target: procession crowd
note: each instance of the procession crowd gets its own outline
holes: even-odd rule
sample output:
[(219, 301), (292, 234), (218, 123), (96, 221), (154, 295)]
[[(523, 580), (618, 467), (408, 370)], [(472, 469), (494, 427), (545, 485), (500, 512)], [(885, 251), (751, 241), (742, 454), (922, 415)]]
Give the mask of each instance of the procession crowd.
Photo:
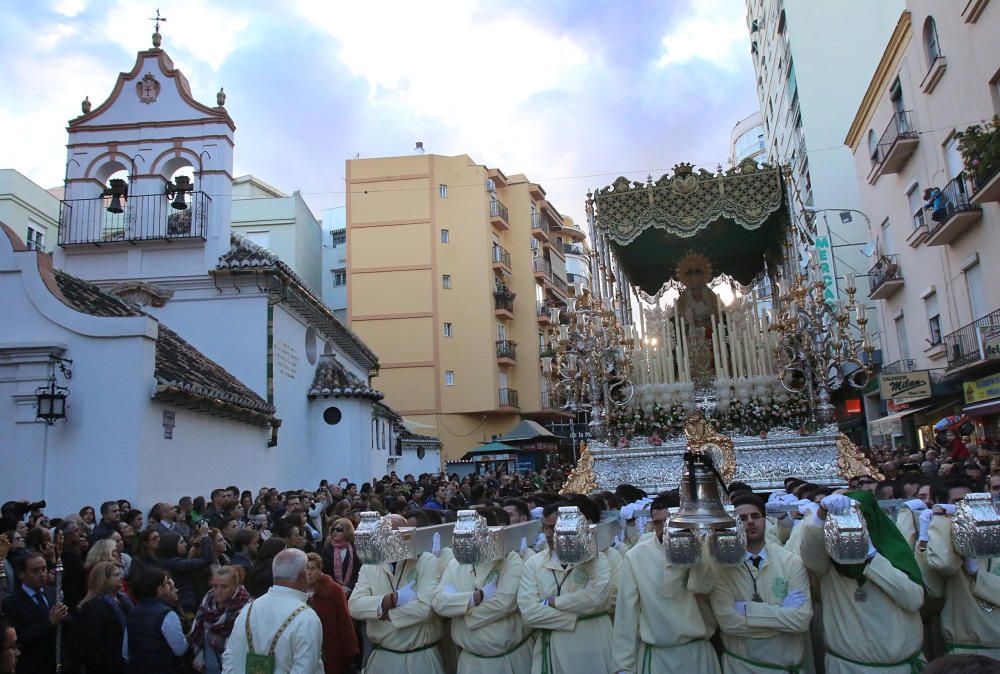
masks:
[[(705, 548), (696, 564), (681, 566), (667, 561), (663, 545), (668, 509), (679, 505), (677, 490), (649, 496), (630, 485), (589, 495), (559, 494), (567, 473), (559, 467), (521, 474), (387, 476), (362, 484), (322, 481), (316, 490), (218, 488), (209, 495), (153, 504), (145, 513), (126, 501), (108, 501), (58, 519), (48, 516), (44, 502), (7, 501), (0, 512), (0, 606), (0, 672), (49, 673), (85, 674), (207, 672), (439, 673), (770, 672), (880, 672), (1000, 672), (1000, 558), (962, 558), (952, 543), (950, 520), (956, 505), (967, 493), (988, 491), (1000, 499), (1000, 467), (992, 447), (970, 447), (960, 442), (940, 449), (874, 448), (869, 455), (886, 479), (853, 478), (846, 489), (831, 489), (788, 477), (783, 490), (754, 494), (745, 484), (729, 484), (730, 500), (748, 535), (744, 564), (722, 567)], [(378, 511), (394, 529), (451, 523), (463, 509), (477, 510), (491, 527), (541, 520), (540, 534), (493, 562), (461, 564), (447, 547), (420, 552), (414, 560), (363, 565), (352, 540), (362, 512)], [(580, 565), (560, 563), (552, 542), (559, 506), (573, 505), (595, 525), (616, 510), (619, 532), (613, 545)], [(843, 566), (832, 561), (824, 540), (824, 519), (844, 512), (854, 500), (865, 517), (871, 542), (865, 563)], [(906, 500), (892, 519), (877, 503), (886, 499)]]

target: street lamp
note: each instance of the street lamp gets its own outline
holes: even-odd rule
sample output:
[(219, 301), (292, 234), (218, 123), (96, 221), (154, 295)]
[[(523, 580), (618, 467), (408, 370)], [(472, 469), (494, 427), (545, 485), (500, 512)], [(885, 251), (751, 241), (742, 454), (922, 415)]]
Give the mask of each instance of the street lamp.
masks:
[(72, 364), (72, 360), (60, 358), (54, 355), (50, 356), (53, 369), (47, 384), (35, 390), (36, 404), (36, 421), (43, 421), (49, 426), (54, 425), (57, 421), (66, 419), (67, 400), (69, 393), (68, 387), (59, 386), (56, 381), (55, 368), (57, 366), (66, 379), (71, 379), (72, 371), (65, 365)]

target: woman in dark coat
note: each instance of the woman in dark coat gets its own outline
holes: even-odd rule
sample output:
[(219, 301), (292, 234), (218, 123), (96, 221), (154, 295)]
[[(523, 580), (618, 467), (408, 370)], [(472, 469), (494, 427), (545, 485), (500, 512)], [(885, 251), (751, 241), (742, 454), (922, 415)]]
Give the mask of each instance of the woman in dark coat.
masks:
[(187, 544), (181, 536), (175, 533), (161, 533), (157, 556), (160, 567), (169, 573), (173, 579), (179, 599), (178, 606), (182, 617), (189, 621), (193, 616), (199, 605), (199, 596), (196, 589), (197, 576), (204, 573), (214, 560), (214, 551), (208, 528), (203, 526), (200, 531), (200, 555), (188, 557)]
[(244, 584), (251, 596), (258, 598), (266, 593), (273, 584), (272, 563), (273, 559), (279, 552), (288, 546), (282, 538), (272, 536), (260, 544), (255, 563), (246, 578)]
[(122, 644), (128, 613), (134, 605), (123, 590), (124, 575), (120, 566), (110, 561), (102, 561), (92, 566), (88, 580), (88, 591), (78, 606), (78, 622), (80, 639), (84, 647), (80, 649), (81, 660), (87, 674), (123, 674), (126, 668), (122, 655)]

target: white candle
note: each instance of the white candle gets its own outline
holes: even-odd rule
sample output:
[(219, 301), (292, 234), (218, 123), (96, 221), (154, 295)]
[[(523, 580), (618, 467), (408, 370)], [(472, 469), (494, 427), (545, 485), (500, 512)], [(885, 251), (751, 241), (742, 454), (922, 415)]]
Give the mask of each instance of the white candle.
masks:
[(711, 316), (712, 337), (713, 355), (713, 359), (715, 375), (717, 379), (720, 377), (720, 362), (719, 337), (715, 315)]
[(687, 331), (688, 329), (686, 320), (681, 322), (681, 338), (683, 349), (684, 359), (683, 363), (684, 369), (684, 378), (681, 380), (686, 382), (691, 381), (690, 370), (690, 364)]
[(727, 334), (724, 320), (724, 316), (720, 308), (718, 325), (719, 329), (720, 347), (720, 354), (722, 367), (723, 377), (728, 379), (730, 376), (729, 355)]

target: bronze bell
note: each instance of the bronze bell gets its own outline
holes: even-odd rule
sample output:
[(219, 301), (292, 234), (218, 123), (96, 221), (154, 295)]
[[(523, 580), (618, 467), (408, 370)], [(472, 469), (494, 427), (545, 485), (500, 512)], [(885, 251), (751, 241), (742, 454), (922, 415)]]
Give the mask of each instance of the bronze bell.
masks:
[(680, 483), (680, 508), (669, 520), (669, 526), (674, 528), (693, 529), (697, 528), (722, 529), (734, 527), (736, 522), (726, 511), (719, 492), (720, 481), (712, 466), (711, 459), (699, 452), (687, 452), (684, 457), (685, 462)]

